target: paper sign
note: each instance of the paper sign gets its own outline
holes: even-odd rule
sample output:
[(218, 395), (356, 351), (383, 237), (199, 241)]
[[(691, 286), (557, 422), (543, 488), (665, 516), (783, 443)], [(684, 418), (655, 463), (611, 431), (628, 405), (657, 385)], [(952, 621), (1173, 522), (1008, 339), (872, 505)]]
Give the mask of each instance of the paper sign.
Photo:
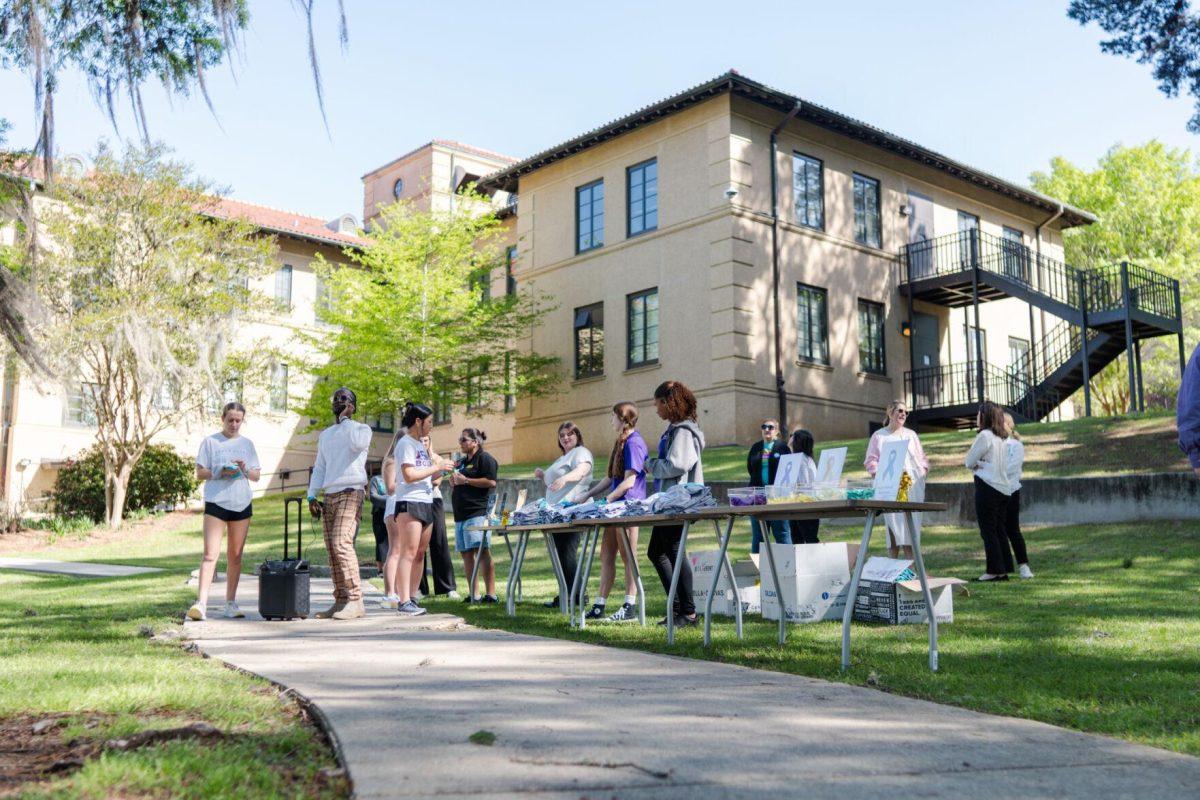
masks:
[(798, 453), (785, 455), (780, 458), (775, 478), (773, 485), (777, 487), (786, 487), (801, 484), (806, 484), (812, 477), (805, 467), (807, 456)]
[(908, 439), (897, 439), (883, 443), (874, 481), (874, 499), (879, 500), (895, 500), (897, 496), (901, 479), (904, 472), (908, 445)]
[(824, 486), (837, 486), (840, 481), (848, 449), (846, 446), (840, 448), (826, 449), (821, 452), (817, 469), (816, 484)]

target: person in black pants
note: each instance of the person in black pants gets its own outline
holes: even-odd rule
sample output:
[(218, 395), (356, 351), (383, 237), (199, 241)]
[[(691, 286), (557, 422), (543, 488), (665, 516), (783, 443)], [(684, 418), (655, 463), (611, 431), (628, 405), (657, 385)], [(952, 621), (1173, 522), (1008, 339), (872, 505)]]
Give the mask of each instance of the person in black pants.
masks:
[[(696, 424), (697, 402), (693, 393), (682, 382), (666, 381), (655, 388), (654, 399), (656, 414), (669, 423), (658, 444), (658, 457), (646, 460), (647, 475), (655, 479), (655, 492), (683, 482), (704, 483), (701, 454), (705, 444), (703, 435)], [(652, 528), (647, 555), (654, 566), (665, 590), (669, 590), (677, 558), (682, 558), (673, 609), (667, 609), (668, 615), (674, 615), (674, 626), (682, 627), (696, 624), (697, 618), (692, 595), (692, 572), (680, 547), (682, 536), (682, 525), (657, 525)], [(658, 624), (666, 625), (667, 617)]]
[(987, 582), (1008, 579), (1003, 556), (1004, 525), (1010, 497), (1015, 491), (1008, 468), (1009, 452), (1007, 445), (1008, 432), (1005, 426), (1002, 407), (985, 400), (979, 410), (977, 420), (979, 432), (965, 460), (966, 466), (973, 471), (977, 519), (984, 545), (986, 564), (985, 571), (977, 580)]
[(368, 484), (369, 496), (372, 507), (371, 517), (373, 534), (375, 539), (375, 554), (377, 566), (381, 576), (384, 570), (384, 563), (387, 559), (388, 547), (388, 535), (385, 520), (385, 511), (389, 494), (382, 474), (377, 474), (371, 478)]
[[(816, 472), (816, 466), (813, 462), (813, 457), (815, 441), (811, 432), (805, 429), (797, 429), (791, 436), (789, 444), (789, 452), (807, 455), (808, 463), (808, 474), (815, 476)], [(790, 520), (791, 544), (806, 544), (819, 543), (818, 531), (820, 523), (819, 519), (808, 519), (804, 520)]]
[[(419, 590), (423, 596), (429, 594), (428, 575), (432, 573), (435, 595), (447, 595), (452, 599), (458, 599), (454, 566), (448, 542), (443, 499), (441, 492), (442, 477), (438, 476), (433, 482), (434, 490), (432, 531), (429, 545), (426, 552), (425, 566), (420, 583)], [(428, 451), (432, 449), (429, 437), (422, 437), (421, 441)]]

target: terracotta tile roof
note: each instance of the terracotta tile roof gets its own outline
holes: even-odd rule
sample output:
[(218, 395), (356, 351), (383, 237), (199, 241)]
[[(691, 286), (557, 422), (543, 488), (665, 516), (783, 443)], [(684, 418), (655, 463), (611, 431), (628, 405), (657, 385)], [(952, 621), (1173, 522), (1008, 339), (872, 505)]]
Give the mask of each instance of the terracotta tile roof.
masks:
[(226, 198), (216, 198), (214, 206), (204, 211), (213, 215), (233, 219), (245, 219), (265, 231), (287, 235), (328, 244), (362, 247), (367, 244), (367, 240), (356, 235), (339, 232), (327, 227), (327, 221), (293, 212)]

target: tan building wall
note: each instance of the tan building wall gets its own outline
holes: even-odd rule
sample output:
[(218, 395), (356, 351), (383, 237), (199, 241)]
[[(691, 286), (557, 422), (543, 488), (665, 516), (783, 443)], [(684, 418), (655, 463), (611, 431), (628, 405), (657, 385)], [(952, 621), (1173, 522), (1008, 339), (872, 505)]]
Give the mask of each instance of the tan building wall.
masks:
[[(519, 280), (557, 298), (559, 306), (531, 336), (536, 351), (561, 357), (564, 367), (563, 393), (551, 398), (518, 401), (515, 460), (548, 460), (557, 454), (554, 432), (561, 420), (574, 419), (596, 450), (606, 451), (612, 442), (609, 407), (626, 398), (640, 404), (643, 434), (655, 441), (664, 424), (653, 415), (652, 392), (661, 381), (674, 378), (690, 385), (700, 399), (700, 423), (711, 445), (752, 442), (762, 418), (775, 415), (769, 132), (783, 116), (750, 102), (724, 93), (520, 177)], [(779, 135), (780, 289), (783, 364), (791, 426), (811, 428), (819, 439), (865, 436), (890, 399), (903, 396), (910, 352), (900, 324), (908, 318), (907, 302), (898, 292), (899, 251), (907, 239), (907, 219), (899, 213), (910, 189), (933, 199), (935, 236), (956, 232), (958, 209), (980, 216), (982, 230), (999, 236), (1003, 224), (1021, 229), (1031, 247), (1035, 228), (1048, 214), (812, 125), (794, 121)], [(626, 369), (627, 294), (652, 287), (659, 289), (659, 362), (653, 366)], [(797, 356), (797, 282), (827, 289), (830, 363), (827, 367), (801, 363)], [(626, 234), (626, 168), (650, 158), (658, 159), (658, 229), (629, 239)], [(573, 316), (576, 308), (603, 301), (606, 343), (603, 376), (574, 381)], [(824, 230), (795, 225), (791, 186), (793, 150), (824, 161)], [(1006, 367), (1009, 335), (1029, 339), (1028, 307), (1018, 300), (985, 303), (980, 312), (991, 362)], [(600, 178), (605, 182), (605, 242), (602, 248), (575, 254), (575, 189)], [(866, 374), (859, 369), (857, 307), (859, 298), (885, 304), (886, 376)], [(882, 241), (879, 249), (853, 241), (852, 173), (859, 172), (880, 181)], [(964, 360), (963, 311), (916, 304), (939, 318), (942, 363)], [(1043, 230), (1043, 253), (1061, 258), (1061, 233), (1053, 228)], [(1041, 336), (1041, 314), (1035, 313), (1036, 338)], [(730, 185), (738, 190), (731, 202), (725, 195)]]
[[(439, 140), (422, 146), (363, 176), (364, 196), (364, 220), (368, 226), (378, 217), (380, 208), (396, 201), (394, 190), (397, 180), (403, 181), (399, 199), (413, 202), (418, 209), (449, 212), (455, 204), (465, 201), (453, 192), (460, 183), (491, 173), (512, 163), (512, 159), (465, 145)], [(504, 398), (496, 398), (485, 413), (457, 407), (453, 409), (449, 420), (436, 424), (431, 435), (432, 446), (441, 454), (458, 451), (458, 436), (464, 427), (479, 428), (487, 434), (487, 449), (501, 463), (511, 462), (513, 455), (513, 412), (505, 410)], [(516, 243), (516, 225), (514, 216), (508, 215), (502, 223), (502, 247), (510, 247)], [(492, 275), (491, 290), (493, 297), (501, 295), (506, 291), (506, 276), (499, 270)], [(508, 194), (500, 191), (493, 200), (501, 208), (508, 202)]]

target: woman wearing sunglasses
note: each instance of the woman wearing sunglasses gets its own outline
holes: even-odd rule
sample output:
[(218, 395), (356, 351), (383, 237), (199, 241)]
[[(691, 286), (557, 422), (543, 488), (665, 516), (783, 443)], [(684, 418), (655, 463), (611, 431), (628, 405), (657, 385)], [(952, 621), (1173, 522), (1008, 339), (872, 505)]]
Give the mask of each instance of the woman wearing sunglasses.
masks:
[(451, 474), (452, 493), (451, 498), (455, 522), (456, 550), (462, 555), (465, 574), (469, 583), (467, 602), (480, 601), (472, 578), (476, 559), (480, 559), (480, 572), (484, 577), (486, 592), (482, 599), (483, 603), (496, 603), (498, 599), (496, 592), (494, 563), (483, 531), (472, 529), (486, 525), (489, 496), (497, 484), (498, 465), (495, 459), (482, 448), (487, 435), (480, 429), (466, 428), (460, 433), (459, 446), (465, 456), (457, 470)]
[[(909, 502), (920, 502), (924, 500), (926, 477), (929, 470), (929, 463), (916, 432), (905, 426), (908, 414), (907, 404), (901, 400), (895, 400), (887, 405), (885, 424), (871, 436), (868, 446), (864, 466), (873, 479), (880, 460), (883, 443), (902, 439), (908, 441), (904, 468), (912, 482), (907, 495)], [(889, 537), (888, 541), (890, 558), (899, 558), (902, 552), (905, 558), (913, 558), (912, 541), (902, 513), (884, 514)], [(922, 516), (919, 511), (911, 514), (917, 535), (921, 531)]]
[[(754, 443), (750, 448), (747, 459), (747, 468), (749, 476), (749, 486), (755, 487), (769, 486), (773, 484), (781, 457), (790, 453), (789, 447), (779, 436), (779, 422), (773, 419), (765, 419), (761, 425), (761, 440)], [(755, 517), (751, 517), (752, 536), (751, 553), (759, 553), (763, 535), (762, 528), (763, 524), (769, 526), (776, 543), (791, 544), (790, 532), (787, 521), (773, 521), (762, 523)]]

